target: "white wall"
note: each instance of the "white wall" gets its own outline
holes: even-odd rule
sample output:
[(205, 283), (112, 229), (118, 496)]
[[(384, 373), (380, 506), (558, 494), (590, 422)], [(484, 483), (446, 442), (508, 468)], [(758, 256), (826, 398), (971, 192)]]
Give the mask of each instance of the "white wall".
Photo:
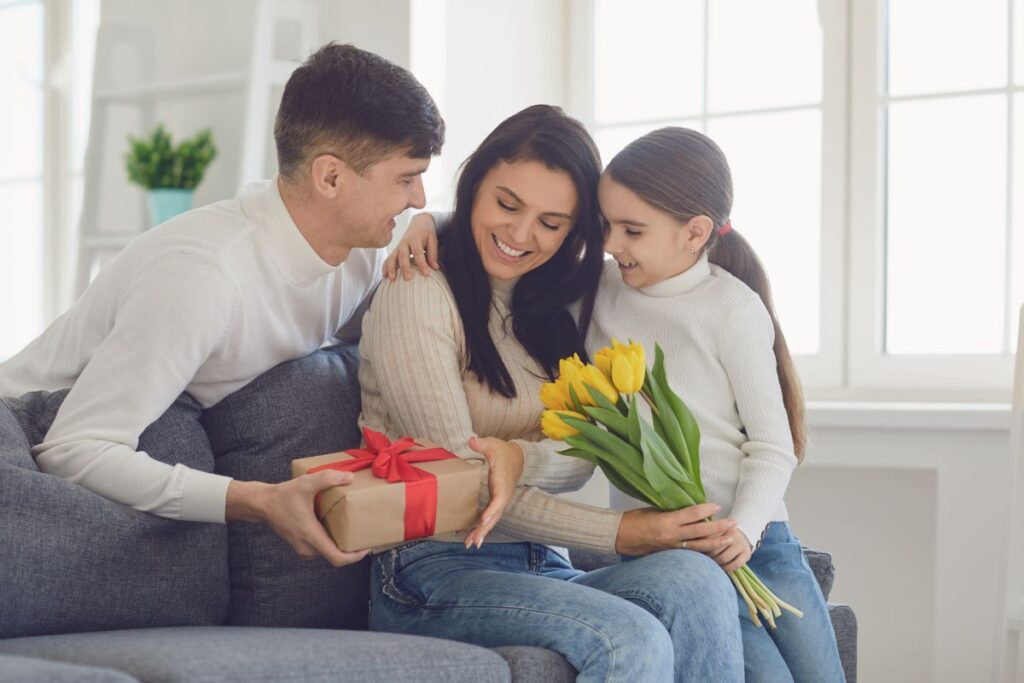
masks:
[(566, 106), (567, 33), (565, 4), (560, 0), (520, 0), (516, 2), (480, 2), (472, 0), (412, 0), (412, 41), (411, 70), (434, 96), (447, 125), (446, 142), (442, 156), (432, 163), (427, 180), (427, 189), (430, 205), (437, 208), (450, 207), (454, 192), (454, 176), (458, 167), (498, 123), (526, 106), (539, 103)]

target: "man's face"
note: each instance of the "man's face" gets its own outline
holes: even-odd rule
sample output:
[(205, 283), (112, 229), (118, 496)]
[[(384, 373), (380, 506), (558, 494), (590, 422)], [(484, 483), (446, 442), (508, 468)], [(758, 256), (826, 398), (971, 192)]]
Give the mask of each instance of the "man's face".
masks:
[(421, 209), (426, 205), (421, 175), (428, 169), (430, 159), (409, 157), (402, 152), (397, 152), (372, 165), (361, 174), (349, 173), (345, 189), (335, 199), (337, 211), (339, 236), (351, 247), (384, 247), (390, 243), (396, 216), (409, 208)]

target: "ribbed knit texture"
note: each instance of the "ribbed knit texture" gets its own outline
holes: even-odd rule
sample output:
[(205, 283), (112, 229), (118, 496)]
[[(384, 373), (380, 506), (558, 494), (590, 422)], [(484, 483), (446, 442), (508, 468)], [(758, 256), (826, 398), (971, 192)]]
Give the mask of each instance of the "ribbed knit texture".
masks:
[(344, 263), (335, 267), (323, 261), (295, 225), (279, 193), (276, 179), (246, 185), (235, 198), (187, 212), (135, 239), (105, 266), (75, 305), (18, 354), (0, 366), (0, 396), (18, 396), (32, 391), (71, 388), (44, 440), (33, 451), (40, 469), (131, 507), (168, 518), (223, 523), (229, 477), (157, 461), (137, 449), (140, 434), (186, 390), (206, 409), (280, 363), (307, 355), (333, 339), (341, 326), (355, 315), (380, 278), (383, 249), (353, 249)]
[[(722, 505), (721, 517), (730, 516), (754, 546), (769, 522), (789, 519), (782, 498), (797, 462), (777, 374), (772, 320), (758, 295), (727, 271), (708, 263), (706, 256), (682, 274), (640, 290), (623, 283), (615, 261), (606, 262), (588, 341), (590, 351), (607, 345), (613, 336), (623, 342), (632, 339), (642, 343), (648, 354), (648, 365), (653, 363), (656, 342), (665, 352), (668, 382), (692, 412), (701, 430), (701, 473), (708, 501)], [(613, 489), (611, 498), (613, 507), (626, 510), (642, 504)]]
[[(515, 281), (492, 280), (493, 303), (489, 331), (516, 387), (517, 396), (509, 399), (491, 391), (468, 370), (465, 334), (453, 295), (443, 274), (433, 271), (430, 276), (382, 283), (364, 320), (359, 375), (363, 400), (361, 423), (395, 438), (406, 436), (428, 439), (465, 458), (482, 459), (466, 445), (472, 435), (514, 440), (524, 448), (526, 466), (517, 491), (488, 542), (529, 541), (613, 551), (621, 512), (579, 504), (550, 494), (579, 489), (594, 471), (589, 463), (556, 453), (565, 444), (544, 439), (538, 427), (541, 410), (538, 391), (545, 380), (542, 368), (531, 358), (512, 333), (509, 306)], [(437, 535), (434, 540), (461, 541), (464, 534)], [(487, 501), (486, 470), (481, 485), (482, 499)]]

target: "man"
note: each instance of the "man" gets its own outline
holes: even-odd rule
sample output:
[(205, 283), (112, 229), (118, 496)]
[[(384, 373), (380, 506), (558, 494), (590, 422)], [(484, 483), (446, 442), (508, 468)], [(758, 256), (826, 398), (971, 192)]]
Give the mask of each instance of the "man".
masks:
[(18, 396), (31, 391), (71, 388), (43, 441), (34, 450), (39, 468), (131, 507), (169, 518), (204, 522), (245, 521), (266, 523), (304, 557), (322, 555), (336, 567), (359, 560), (365, 553), (340, 552), (312, 514), (311, 500), (320, 489), (349, 482), (352, 474), (328, 471), (275, 485), (242, 481), (156, 461), (137, 449), (140, 434), (186, 390), (207, 409), (278, 363), (307, 355), (332, 340), (344, 323), (357, 324), (361, 305), (379, 281), (384, 254), (399, 212), (425, 205), (421, 176), (443, 144), (444, 124), (431, 97), (410, 73), (367, 51), (331, 43), (312, 55), (288, 80), (274, 126), (280, 174), (273, 180), (245, 186), (235, 198), (191, 211), (137, 238), (106, 266), (76, 304), (19, 354), (0, 366), (0, 396)]

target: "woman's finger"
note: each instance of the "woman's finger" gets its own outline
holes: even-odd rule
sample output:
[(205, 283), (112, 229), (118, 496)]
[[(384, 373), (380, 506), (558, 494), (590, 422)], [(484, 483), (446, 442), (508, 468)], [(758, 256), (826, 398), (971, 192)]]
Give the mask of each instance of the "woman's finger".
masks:
[(683, 525), (678, 528), (679, 539), (693, 541), (702, 538), (706, 538), (717, 537), (730, 532), (735, 528), (735, 521), (727, 519), (725, 520), (716, 520), (709, 522), (699, 522)]

